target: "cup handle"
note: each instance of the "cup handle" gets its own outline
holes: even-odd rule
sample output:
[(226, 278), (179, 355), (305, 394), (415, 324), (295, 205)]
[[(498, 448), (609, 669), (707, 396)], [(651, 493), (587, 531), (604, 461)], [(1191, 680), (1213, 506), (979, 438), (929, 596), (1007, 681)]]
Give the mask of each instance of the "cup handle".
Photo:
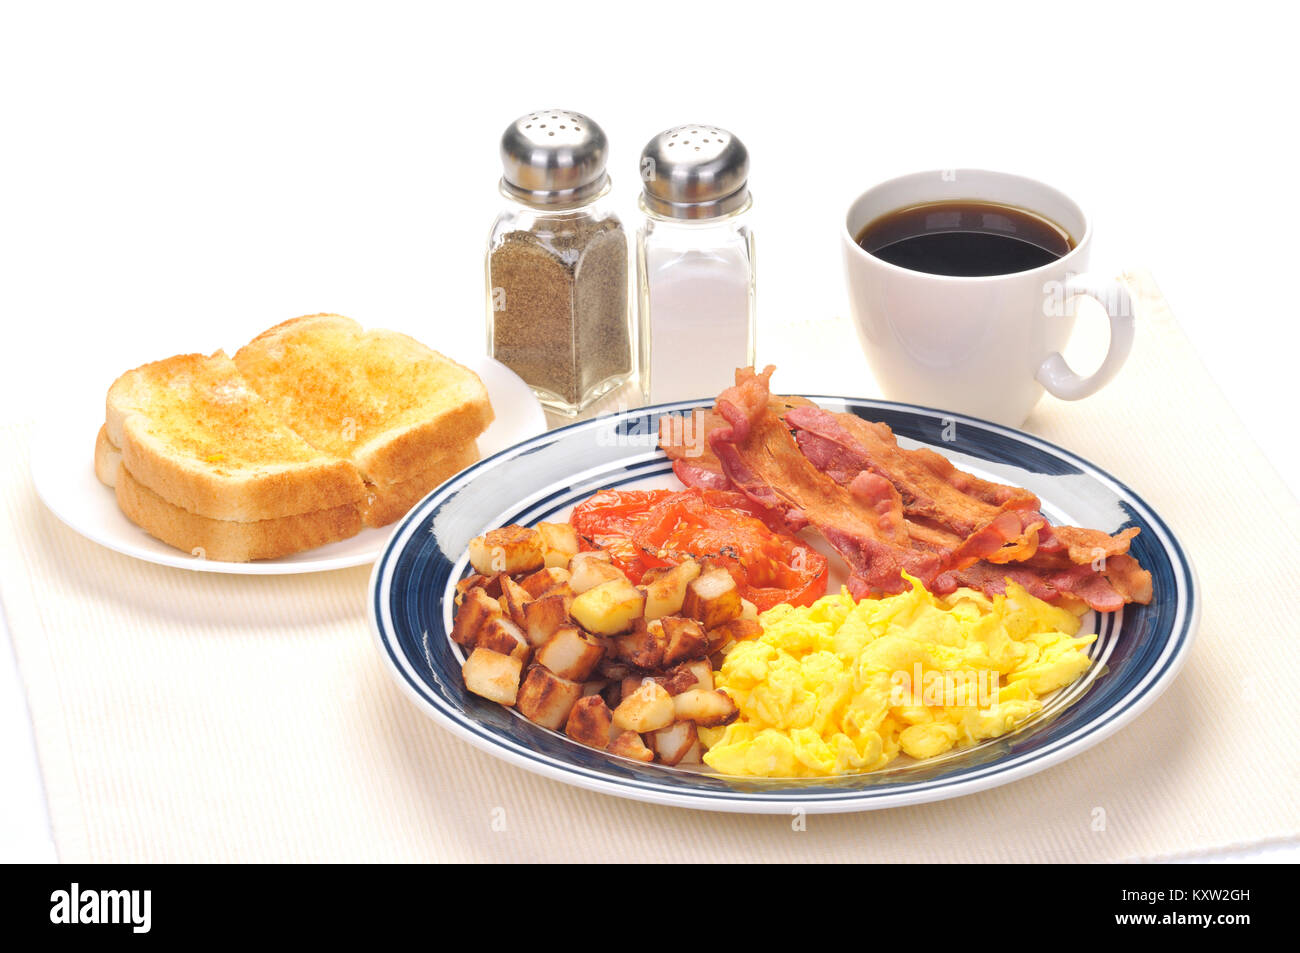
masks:
[(1037, 371), (1036, 378), (1052, 395), (1065, 400), (1077, 400), (1092, 395), (1111, 380), (1123, 364), (1131, 351), (1134, 334), (1133, 311), (1130, 295), (1123, 284), (1112, 279), (1083, 274), (1068, 279), (1063, 286), (1064, 303), (1079, 295), (1091, 296), (1106, 309), (1110, 323), (1110, 339), (1108, 351), (1099, 368), (1091, 375), (1084, 377), (1074, 373), (1060, 352), (1054, 352), (1044, 360)]

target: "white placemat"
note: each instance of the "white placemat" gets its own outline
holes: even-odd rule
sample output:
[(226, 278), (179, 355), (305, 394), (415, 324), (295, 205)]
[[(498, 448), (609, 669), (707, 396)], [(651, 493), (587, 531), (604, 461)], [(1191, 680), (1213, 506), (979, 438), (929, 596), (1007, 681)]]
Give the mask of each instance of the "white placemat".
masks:
[[(504, 765), (448, 735), (415, 711), (382, 671), (364, 619), (367, 569), (299, 577), (242, 577), (195, 573), (133, 561), (83, 540), (48, 514), (33, 494), (27, 467), (28, 426), (0, 427), (0, 499), (7, 528), (0, 545), (0, 589), (27, 691), (58, 850), (63, 861), (217, 860), (706, 860), (730, 862), (861, 860), (1116, 860), (1171, 858), (1221, 848), (1281, 843), (1299, 834), (1296, 682), (1300, 672), (1292, 613), (1300, 554), (1300, 508), (1240, 427), (1149, 280), (1132, 276), (1139, 303), (1137, 343), (1129, 365), (1105, 392), (1081, 404), (1045, 403), (1026, 426), (1098, 463), (1129, 483), (1166, 516), (1192, 556), (1205, 597), (1201, 632), (1179, 681), (1130, 727), (1071, 761), (1016, 783), (963, 799), (873, 813), (788, 819), (681, 811), (581, 792)], [(829, 321), (787, 325), (760, 343), (760, 356), (782, 363), (781, 387), (873, 395), (847, 322)]]

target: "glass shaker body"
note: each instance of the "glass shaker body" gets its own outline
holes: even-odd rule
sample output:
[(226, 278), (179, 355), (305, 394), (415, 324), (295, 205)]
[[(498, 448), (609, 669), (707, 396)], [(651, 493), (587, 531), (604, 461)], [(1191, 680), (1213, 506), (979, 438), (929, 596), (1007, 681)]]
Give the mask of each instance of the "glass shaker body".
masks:
[(753, 364), (755, 347), (755, 279), (753, 234), (749, 224), (749, 203), (731, 214), (705, 219), (669, 219), (647, 209), (643, 200), (644, 219), (637, 236), (637, 287), (639, 310), (639, 374), (644, 400), (655, 403), (715, 396), (734, 383), (735, 369)]
[(572, 417), (603, 395), (625, 383), (634, 372), (632, 327), (628, 298), (628, 251), (626, 234), (617, 215), (607, 208), (602, 194), (589, 203), (569, 208), (538, 207), (511, 200), (495, 221), (489, 237), (486, 262), (487, 298), (487, 341), (489, 353), (521, 376), (547, 408)]

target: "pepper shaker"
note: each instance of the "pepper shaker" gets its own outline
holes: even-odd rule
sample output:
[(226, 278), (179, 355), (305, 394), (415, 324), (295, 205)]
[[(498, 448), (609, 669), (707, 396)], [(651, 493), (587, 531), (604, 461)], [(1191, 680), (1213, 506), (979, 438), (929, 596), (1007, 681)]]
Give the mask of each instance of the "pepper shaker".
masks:
[(641, 154), (642, 193), (639, 204), (644, 216), (637, 237), (637, 281), (640, 329), (639, 372), (644, 399), (652, 404), (716, 394), (734, 383), (734, 369), (753, 364), (755, 319), (754, 242), (748, 219), (752, 201), (748, 188), (748, 153), (742, 142), (728, 131), (706, 124), (689, 124), (665, 130), (650, 141)]
[(499, 144), (504, 173), (499, 188), (509, 202), (492, 227), (486, 253), (488, 352), (520, 375), (546, 407), (572, 417), (607, 392), (626, 382), (634, 372), (632, 332), (628, 304), (628, 241), (619, 218), (604, 204), (611, 185), (606, 166), (608, 148), (605, 134), (593, 120), (579, 113), (555, 109), (525, 114), (507, 128)]

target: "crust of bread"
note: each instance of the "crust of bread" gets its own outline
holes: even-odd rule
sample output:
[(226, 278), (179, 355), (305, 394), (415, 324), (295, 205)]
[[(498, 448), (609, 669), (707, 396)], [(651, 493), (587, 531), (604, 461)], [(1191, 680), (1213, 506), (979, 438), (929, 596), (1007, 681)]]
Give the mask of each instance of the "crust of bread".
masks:
[(444, 456), (433, 466), (411, 479), (394, 484), (369, 486), (366, 505), (363, 510), (363, 520), (368, 527), (377, 527), (387, 525), (405, 516), (408, 511), (439, 485), (477, 461), (480, 457), (476, 444), (472, 440), (461, 447), (455, 448)]
[(108, 391), (105, 430), (107, 443), (120, 449), (122, 461), (134, 479), (164, 500), (193, 514), (216, 520), (250, 523), (362, 504), (366, 486), (354, 466), (315, 448), (279, 420), (222, 351), (211, 355), (181, 355), (142, 366), (121, 376)]
[(431, 468), (431, 463), (456, 452), (457, 445), (472, 444), (493, 419), (490, 405), (484, 417), (483, 404), (466, 404), (443, 416), (441, 420), (425, 422), (389, 432), (358, 448), (351, 458), (360, 471), (373, 483), (390, 485), (414, 479)]
[(370, 484), (386, 486), (413, 480), (483, 432), (494, 418), (486, 388), (475, 373), (404, 334), (383, 330), (366, 331), (356, 321), (337, 315), (321, 314), (291, 319), (265, 331), (235, 354), (234, 363), (280, 417), (317, 448), (352, 461)]
[(94, 467), (97, 478), (107, 486), (112, 487), (116, 484), (118, 469), (122, 461), (122, 455), (120, 451), (111, 441), (108, 436), (107, 425), (102, 425), (98, 433), (95, 446), (94, 461)]
[(170, 503), (137, 481), (126, 466), (121, 466), (117, 473), (115, 490), (119, 506), (130, 519), (151, 535), (198, 558), (236, 562), (285, 556), (351, 537), (362, 529), (361, 505), (353, 503), (314, 512), (252, 522), (225, 521), (200, 516)]

